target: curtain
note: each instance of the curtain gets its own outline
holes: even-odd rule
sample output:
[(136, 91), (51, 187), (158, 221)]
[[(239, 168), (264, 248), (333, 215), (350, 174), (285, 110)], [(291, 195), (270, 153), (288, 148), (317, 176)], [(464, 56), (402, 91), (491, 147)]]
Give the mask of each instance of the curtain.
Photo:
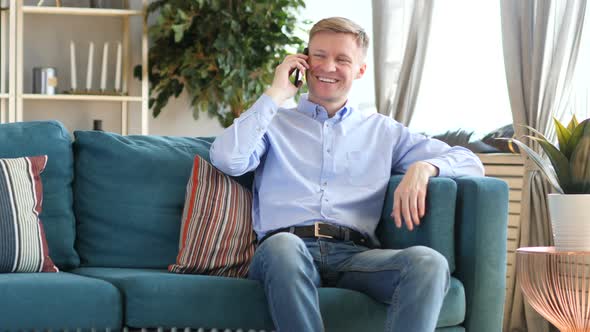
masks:
[[(560, 106), (568, 100), (580, 42), (586, 4), (586, 0), (501, 0), (501, 12), (503, 47), (507, 82), (515, 132), (518, 137), (529, 133), (520, 125), (528, 125), (538, 130), (550, 138), (555, 138), (552, 116), (559, 117)], [(522, 195), (519, 247), (552, 245), (553, 243), (546, 198), (551, 188), (531, 161), (526, 158)], [(516, 282), (512, 299), (507, 299), (505, 311), (504, 331), (514, 332), (521, 331), (539, 332), (555, 330), (527, 304), (520, 290), (520, 285)], [(534, 150), (541, 152), (539, 146), (533, 146)]]
[(408, 126), (412, 117), (419, 89), (427, 46), (433, 7), (433, 0), (417, 0), (413, 1), (401, 0), (372, 0), (374, 48), (375, 82), (376, 103), (378, 112), (395, 118), (395, 120)]

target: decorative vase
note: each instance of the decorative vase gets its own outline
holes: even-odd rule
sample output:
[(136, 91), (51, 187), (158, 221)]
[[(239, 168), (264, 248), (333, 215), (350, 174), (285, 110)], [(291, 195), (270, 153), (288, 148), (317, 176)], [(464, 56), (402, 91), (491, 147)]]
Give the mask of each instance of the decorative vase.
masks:
[(561, 251), (590, 251), (590, 194), (548, 194), (548, 206), (556, 250)]

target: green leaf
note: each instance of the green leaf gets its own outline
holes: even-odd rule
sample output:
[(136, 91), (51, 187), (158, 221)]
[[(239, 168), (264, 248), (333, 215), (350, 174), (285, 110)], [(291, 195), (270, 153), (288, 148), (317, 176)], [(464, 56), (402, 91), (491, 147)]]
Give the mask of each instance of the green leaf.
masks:
[(575, 113), (572, 118), (567, 127), (570, 132), (573, 132), (575, 128), (578, 124), (577, 117), (576, 119)]
[(571, 172), (572, 176), (572, 185), (576, 192), (577, 193), (581, 193), (590, 194), (590, 134), (582, 137), (572, 154), (570, 161)]
[(188, 18), (187, 14), (181, 9), (179, 8), (177, 11), (177, 13), (181, 20), (186, 21)]
[(172, 30), (174, 31), (174, 39), (176, 43), (179, 43), (182, 39), (184, 35), (184, 24), (177, 24), (172, 26)]
[(520, 125), (520, 126), (525, 128), (531, 131), (537, 135), (538, 137), (548, 141), (548, 140), (541, 132), (530, 126), (524, 125)]
[(571, 151), (568, 150), (568, 143), (570, 139), (571, 135), (571, 134), (570, 130), (569, 130), (559, 122), (557, 118), (553, 118), (555, 124), (556, 132), (559, 144), (560, 151), (562, 151), (566, 158), (569, 158)]
[(573, 131), (570, 139), (568, 143), (568, 150), (570, 151), (574, 151), (580, 140), (583, 136), (590, 134), (590, 119), (586, 119), (577, 125)]
[(563, 194), (564, 192), (560, 185), (555, 171), (549, 162), (543, 159), (540, 155), (530, 148), (527, 145), (516, 139), (504, 139), (510, 141), (518, 146), (521, 150), (525, 152), (530, 159), (536, 164), (545, 177), (550, 183), (558, 192)]
[[(252, 0), (229, 1), (225, 0), (156, 0), (150, 2), (149, 10), (155, 17), (150, 22), (149, 32), (150, 42), (148, 75), (152, 100), (151, 107), (155, 116), (164, 110), (169, 98), (178, 96), (185, 88), (194, 105), (193, 112), (208, 112), (215, 116), (223, 126), (229, 125), (240, 112), (249, 108), (272, 81), (275, 68), (292, 49), (301, 49), (304, 42), (294, 34), (301, 34), (306, 21), (297, 11), (306, 4), (301, 0), (276, 0), (270, 1)], [(140, 68), (133, 73), (139, 78)], [(228, 111), (231, 104), (233, 112)]]
[(526, 136), (539, 143), (550, 160), (552, 164), (560, 184), (561, 188), (566, 192), (571, 180), (570, 167), (568, 159), (565, 155), (549, 142), (547, 140), (531, 136)]

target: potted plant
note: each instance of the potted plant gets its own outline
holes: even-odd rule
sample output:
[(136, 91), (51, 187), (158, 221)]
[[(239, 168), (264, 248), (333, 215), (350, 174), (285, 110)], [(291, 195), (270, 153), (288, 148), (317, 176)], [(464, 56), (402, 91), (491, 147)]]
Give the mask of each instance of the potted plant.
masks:
[(539, 131), (527, 126), (534, 134), (525, 136), (540, 145), (548, 158), (549, 162), (522, 142), (513, 138), (512, 141), (519, 146), (538, 167), (557, 192), (548, 195), (548, 206), (556, 249), (564, 251), (590, 251), (590, 118), (578, 123), (575, 115), (566, 127), (556, 119), (554, 119), (558, 141), (558, 146), (554, 146)]
[[(193, 107), (193, 116), (197, 119), (200, 110), (218, 118), (223, 127), (230, 126), (234, 119), (251, 106), (272, 81), (274, 70), (287, 54), (302, 49), (303, 40), (295, 35), (297, 23), (308, 23), (299, 20), (298, 10), (306, 6), (304, 0), (274, 0), (270, 1), (248, 0), (161, 0), (150, 3), (147, 13), (156, 13), (157, 19), (149, 28), (150, 45), (148, 73), (150, 84), (150, 104), (154, 117), (158, 116), (172, 96), (178, 97), (185, 88), (188, 93)], [(136, 77), (141, 77), (141, 67), (137, 66), (134, 73)]]

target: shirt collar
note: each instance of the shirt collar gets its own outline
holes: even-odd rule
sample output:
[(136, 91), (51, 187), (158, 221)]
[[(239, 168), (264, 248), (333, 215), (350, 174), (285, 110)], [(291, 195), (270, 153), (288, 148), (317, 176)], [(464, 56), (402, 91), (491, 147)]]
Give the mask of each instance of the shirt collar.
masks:
[[(328, 119), (329, 119), (326, 109), (322, 106), (309, 101), (308, 94), (303, 94), (300, 98), (297, 108), (298, 111), (322, 123)], [(336, 123), (342, 121), (354, 112), (350, 104), (348, 99), (344, 106), (339, 110), (335, 114), (331, 121)]]

